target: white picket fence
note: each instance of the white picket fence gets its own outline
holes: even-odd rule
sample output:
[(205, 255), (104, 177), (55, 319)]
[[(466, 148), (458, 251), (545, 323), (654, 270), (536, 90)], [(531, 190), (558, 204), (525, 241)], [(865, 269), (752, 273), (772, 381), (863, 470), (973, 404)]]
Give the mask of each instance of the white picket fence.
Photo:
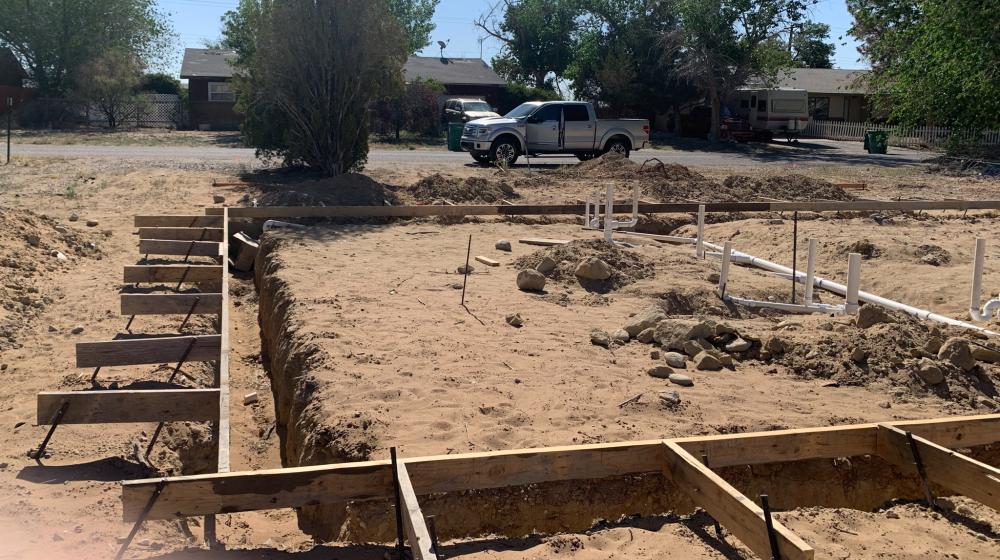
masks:
[(905, 127), (881, 125), (869, 123), (810, 120), (804, 132), (804, 136), (838, 140), (850, 140), (863, 141), (865, 132), (871, 130), (890, 130), (889, 145), (903, 147), (925, 147), (936, 148), (943, 147), (950, 137), (957, 135), (963, 140), (974, 142), (984, 146), (1000, 145), (1000, 130), (982, 131), (954, 130), (944, 127)]

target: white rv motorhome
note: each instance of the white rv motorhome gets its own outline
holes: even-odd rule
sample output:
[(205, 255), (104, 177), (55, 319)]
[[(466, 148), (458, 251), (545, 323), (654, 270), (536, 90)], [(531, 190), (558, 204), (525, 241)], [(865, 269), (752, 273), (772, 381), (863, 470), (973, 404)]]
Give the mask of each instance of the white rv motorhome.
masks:
[(785, 135), (790, 141), (798, 136), (807, 126), (809, 119), (807, 90), (801, 89), (784, 88), (772, 89), (748, 89), (737, 89), (735, 113), (747, 121), (757, 138), (771, 140), (775, 134)]

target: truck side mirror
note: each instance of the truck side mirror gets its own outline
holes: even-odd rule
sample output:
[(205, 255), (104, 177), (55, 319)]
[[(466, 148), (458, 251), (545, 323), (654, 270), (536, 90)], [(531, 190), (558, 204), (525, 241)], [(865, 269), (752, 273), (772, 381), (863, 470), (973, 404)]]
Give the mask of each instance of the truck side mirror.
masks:
[(537, 124), (542, 122), (542, 121), (539, 116), (531, 115), (526, 121), (530, 124)]

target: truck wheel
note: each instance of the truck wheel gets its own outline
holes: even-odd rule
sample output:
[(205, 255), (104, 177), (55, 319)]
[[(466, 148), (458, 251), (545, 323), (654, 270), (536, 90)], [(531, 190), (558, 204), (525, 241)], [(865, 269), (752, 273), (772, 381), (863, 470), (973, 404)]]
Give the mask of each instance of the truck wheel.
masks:
[(583, 153), (579, 153), (573, 154), (581, 161), (588, 161), (594, 159), (596, 156), (596, 154), (589, 152), (585, 152)]
[(519, 148), (514, 141), (507, 139), (501, 139), (494, 142), (490, 151), (490, 160), (499, 165), (510, 167), (516, 162), (519, 156)]
[(471, 152), (472, 156), (476, 162), (482, 165), (488, 165), (490, 162), (490, 152)]
[(604, 153), (615, 153), (620, 154), (626, 157), (629, 157), (631, 146), (627, 139), (620, 138), (614, 138), (606, 145)]

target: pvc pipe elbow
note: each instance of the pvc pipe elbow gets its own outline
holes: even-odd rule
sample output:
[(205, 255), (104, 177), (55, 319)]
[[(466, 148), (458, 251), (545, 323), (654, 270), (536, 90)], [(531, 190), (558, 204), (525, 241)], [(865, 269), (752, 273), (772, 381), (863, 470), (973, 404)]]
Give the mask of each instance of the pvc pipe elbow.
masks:
[(985, 303), (981, 311), (975, 308), (970, 308), (970, 314), (973, 320), (980, 321), (989, 321), (992, 316), (1000, 312), (1000, 299), (991, 299)]

